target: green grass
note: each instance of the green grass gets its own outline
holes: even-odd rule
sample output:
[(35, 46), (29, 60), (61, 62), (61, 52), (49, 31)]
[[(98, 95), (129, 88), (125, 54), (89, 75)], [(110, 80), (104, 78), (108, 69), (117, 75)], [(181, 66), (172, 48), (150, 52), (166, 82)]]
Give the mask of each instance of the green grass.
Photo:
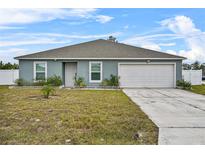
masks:
[(205, 85), (192, 85), (192, 87), (191, 91), (195, 93), (205, 95)]
[[(140, 108), (133, 103), (122, 91), (118, 91), (76, 90), (58, 89), (55, 96), (52, 96), (48, 99), (43, 98), (39, 89), (9, 89), (6, 87), (0, 87), (0, 144), (157, 144), (158, 129), (148, 117), (142, 112)], [(141, 134), (138, 140), (132, 137), (137, 133)]]

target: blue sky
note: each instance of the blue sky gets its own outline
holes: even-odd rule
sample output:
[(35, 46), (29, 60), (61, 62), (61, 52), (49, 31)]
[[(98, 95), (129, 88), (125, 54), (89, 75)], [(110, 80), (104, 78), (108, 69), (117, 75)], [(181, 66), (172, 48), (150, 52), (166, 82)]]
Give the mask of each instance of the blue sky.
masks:
[(12, 57), (31, 53), (78, 43), (101, 38), (105, 39), (110, 35), (117, 37), (118, 41), (121, 42), (133, 45), (165, 52), (185, 56), (188, 58), (187, 62), (192, 62), (196, 60), (203, 62), (205, 62), (205, 9), (0, 9), (0, 60), (7, 62), (17, 62)]

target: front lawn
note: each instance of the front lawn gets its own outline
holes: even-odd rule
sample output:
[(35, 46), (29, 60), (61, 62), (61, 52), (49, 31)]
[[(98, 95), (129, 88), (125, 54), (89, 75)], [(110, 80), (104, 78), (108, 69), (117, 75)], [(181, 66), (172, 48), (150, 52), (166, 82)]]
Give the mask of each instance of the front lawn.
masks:
[(192, 85), (191, 91), (195, 93), (205, 95), (205, 85)]
[(42, 97), (39, 89), (9, 89), (6, 87), (0, 87), (0, 144), (157, 144), (158, 129), (148, 117), (142, 112), (140, 108), (133, 103), (122, 91), (112, 90), (108, 91), (92, 90), (76, 90), (58, 89), (55, 96), (51, 96), (48, 100)]

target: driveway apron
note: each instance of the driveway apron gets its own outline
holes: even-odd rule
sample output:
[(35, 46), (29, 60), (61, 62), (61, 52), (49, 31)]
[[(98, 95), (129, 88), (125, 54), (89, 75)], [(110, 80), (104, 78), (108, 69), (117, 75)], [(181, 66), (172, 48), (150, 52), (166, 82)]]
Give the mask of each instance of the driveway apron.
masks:
[(205, 144), (205, 96), (178, 89), (123, 89), (124, 93), (132, 99), (132, 101), (136, 103), (149, 117), (159, 128), (159, 132), (158, 143), (161, 144)]

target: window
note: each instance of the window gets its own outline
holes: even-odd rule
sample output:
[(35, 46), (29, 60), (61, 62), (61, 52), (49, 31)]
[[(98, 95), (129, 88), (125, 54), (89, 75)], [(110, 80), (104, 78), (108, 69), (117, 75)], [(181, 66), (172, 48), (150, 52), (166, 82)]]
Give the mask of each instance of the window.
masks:
[(44, 80), (47, 78), (47, 63), (45, 62), (34, 62), (34, 79), (35, 81)]
[(102, 80), (102, 62), (90, 62), (89, 65), (89, 76), (90, 82), (101, 82)]

